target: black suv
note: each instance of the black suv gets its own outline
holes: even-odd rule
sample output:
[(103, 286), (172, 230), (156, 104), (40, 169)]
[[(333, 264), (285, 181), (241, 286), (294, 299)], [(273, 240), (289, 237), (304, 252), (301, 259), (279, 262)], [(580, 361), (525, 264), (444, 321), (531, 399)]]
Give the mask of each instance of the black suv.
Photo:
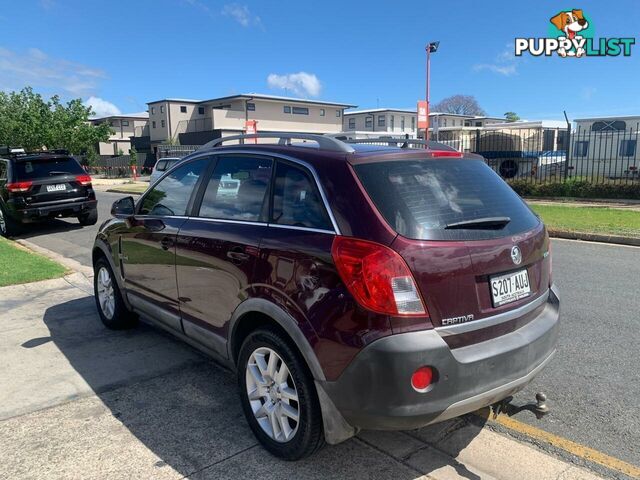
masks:
[(0, 147), (0, 235), (5, 236), (16, 235), (22, 223), (31, 223), (53, 217), (77, 217), (81, 225), (94, 225), (97, 221), (97, 201), (92, 186), (92, 179), (75, 159), (62, 151), (35, 153), (11, 153), (9, 149)]

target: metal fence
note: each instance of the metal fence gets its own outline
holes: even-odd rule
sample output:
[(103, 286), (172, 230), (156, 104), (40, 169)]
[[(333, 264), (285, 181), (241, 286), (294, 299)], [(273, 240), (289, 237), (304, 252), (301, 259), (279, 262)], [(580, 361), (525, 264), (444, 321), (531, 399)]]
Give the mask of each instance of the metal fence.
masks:
[(202, 146), (198, 145), (159, 145), (157, 148), (157, 155), (158, 159), (162, 158), (171, 157), (176, 157), (181, 158), (190, 154), (197, 150)]
[(505, 179), (537, 183), (564, 182), (570, 180), (577, 180), (595, 184), (600, 183), (627, 184), (640, 182), (640, 155), (637, 148), (640, 131), (637, 124), (627, 129), (615, 130), (611, 124), (608, 128), (595, 130), (591, 129), (547, 128), (542, 127), (526, 128), (493, 128), (455, 130), (438, 132), (438, 141), (464, 152), (478, 153), (484, 157), (489, 165)]
[[(132, 177), (133, 173), (130, 155), (121, 155), (123, 156), (111, 157), (102, 157), (93, 165), (86, 167), (86, 170), (93, 175), (100, 175), (107, 178), (123, 178)], [(136, 170), (137, 175), (141, 175), (149, 173), (151, 171), (145, 171), (145, 163), (147, 159), (147, 154), (143, 153), (137, 153)]]

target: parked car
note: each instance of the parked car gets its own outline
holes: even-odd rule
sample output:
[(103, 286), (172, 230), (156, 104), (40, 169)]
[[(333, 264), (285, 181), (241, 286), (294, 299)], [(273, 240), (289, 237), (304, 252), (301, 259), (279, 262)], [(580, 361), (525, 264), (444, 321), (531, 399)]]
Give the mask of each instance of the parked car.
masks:
[(76, 217), (83, 226), (96, 224), (98, 218), (96, 197), (92, 187), (92, 179), (75, 159), (62, 151), (34, 153), (12, 153), (5, 149), (0, 154), (0, 235), (11, 236), (19, 232), (23, 224), (36, 222), (53, 217)]
[[(139, 316), (166, 329), (235, 370), (243, 409), (251, 430), (266, 449), (284, 459), (299, 459), (316, 451), (323, 443), (337, 444), (363, 429), (408, 430), (441, 421), (499, 402), (525, 387), (547, 364), (556, 350), (560, 301), (552, 281), (549, 235), (541, 221), (480, 156), (448, 150), (418, 149), (344, 142), (337, 139), (299, 134), (283, 137), (283, 144), (221, 145), (235, 136), (211, 142), (185, 159), (135, 202), (130, 196), (113, 203), (113, 217), (100, 228), (93, 250), (96, 306), (105, 326), (115, 329), (134, 327)], [(240, 182), (235, 195), (222, 194), (222, 180), (230, 177)], [(303, 145), (285, 142), (298, 137), (308, 141)]]
[(182, 159), (178, 158), (170, 158), (162, 158), (158, 160), (154, 166), (150, 176), (150, 184), (152, 184), (158, 179), (169, 169), (174, 165)]

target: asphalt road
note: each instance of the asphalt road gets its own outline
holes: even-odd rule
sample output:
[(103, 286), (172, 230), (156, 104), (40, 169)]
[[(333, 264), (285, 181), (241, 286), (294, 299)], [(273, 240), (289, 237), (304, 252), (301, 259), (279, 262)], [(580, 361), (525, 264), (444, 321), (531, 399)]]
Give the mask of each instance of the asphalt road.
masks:
[[(640, 348), (640, 248), (559, 240), (553, 240), (554, 278), (560, 289), (561, 298), (562, 324), (558, 353), (546, 370), (526, 389), (518, 394), (514, 400), (521, 403), (533, 400), (536, 392), (542, 391), (547, 394), (552, 412), (540, 421), (527, 411), (517, 414), (516, 419), (640, 467)], [(111, 203), (124, 195), (98, 192), (99, 208), (99, 222), (95, 227), (80, 228), (76, 220), (58, 220), (33, 229), (22, 237), (73, 259), (90, 266), (90, 252), (97, 227), (108, 217)]]

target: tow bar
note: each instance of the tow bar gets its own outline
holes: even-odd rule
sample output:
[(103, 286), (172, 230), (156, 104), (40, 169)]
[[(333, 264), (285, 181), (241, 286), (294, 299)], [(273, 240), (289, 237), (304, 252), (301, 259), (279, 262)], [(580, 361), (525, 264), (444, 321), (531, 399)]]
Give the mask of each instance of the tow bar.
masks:
[(547, 396), (543, 393), (539, 391), (536, 395), (536, 403), (530, 402), (520, 406), (512, 404), (513, 397), (510, 396), (502, 400), (491, 405), (491, 409), (493, 412), (493, 419), (495, 420), (500, 413), (503, 413), (510, 417), (524, 410), (532, 411), (538, 420), (540, 419), (549, 412), (549, 408), (546, 404)]

